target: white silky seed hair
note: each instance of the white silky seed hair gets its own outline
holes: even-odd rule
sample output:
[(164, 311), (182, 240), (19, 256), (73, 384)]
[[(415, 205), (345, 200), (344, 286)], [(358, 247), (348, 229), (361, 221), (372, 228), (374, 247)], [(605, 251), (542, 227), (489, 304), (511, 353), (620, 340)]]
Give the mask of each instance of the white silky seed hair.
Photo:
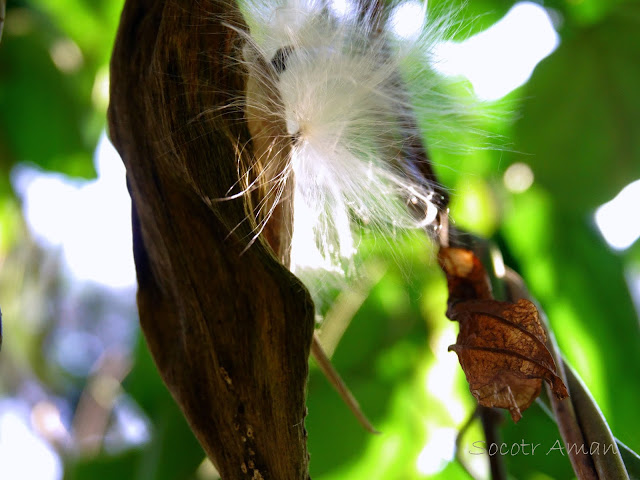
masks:
[[(269, 147), (260, 151), (256, 164), (243, 170), (252, 173), (254, 181), (242, 183), (250, 190), (260, 184), (266, 193), (255, 210), (258, 233), (263, 229), (284, 193), (287, 180), (294, 179), (294, 212), (291, 263), (292, 272), (307, 266), (342, 273), (348, 271), (357, 248), (356, 225), (366, 225), (377, 231), (391, 233), (401, 229), (436, 228), (439, 200), (432, 185), (418, 173), (414, 159), (407, 159), (405, 146), (419, 135), (417, 128), (401, 120), (415, 111), (422, 116), (442, 107), (436, 103), (429, 104), (430, 94), (420, 95), (417, 104), (410, 104), (400, 72), (403, 63), (415, 57), (427, 65), (432, 47), (441, 39), (448, 20), (426, 22), (421, 35), (411, 40), (402, 39), (390, 33), (384, 24), (379, 28), (370, 12), (358, 12), (353, 4), (341, 16), (326, 6), (326, 2), (311, 0), (290, 0), (275, 2), (252, 0), (244, 3), (243, 12), (250, 28), (245, 44), (243, 62), (248, 72), (246, 109), (252, 135), (266, 137)], [(271, 119), (281, 123), (285, 132), (255, 132)]]

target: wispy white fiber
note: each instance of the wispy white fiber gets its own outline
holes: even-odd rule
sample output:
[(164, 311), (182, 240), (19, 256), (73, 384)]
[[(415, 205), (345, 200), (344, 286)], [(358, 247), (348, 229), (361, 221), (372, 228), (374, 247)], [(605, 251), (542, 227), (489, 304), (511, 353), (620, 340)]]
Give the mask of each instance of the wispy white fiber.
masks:
[(245, 3), (244, 12), (251, 31), (246, 38), (243, 62), (248, 72), (246, 110), (252, 136), (269, 145), (261, 149), (255, 165), (245, 169), (253, 180), (244, 182), (248, 190), (260, 184), (266, 193), (257, 206), (257, 227), (262, 229), (285, 194), (287, 182), (294, 181), (294, 211), (291, 269), (314, 264), (327, 270), (345, 268), (357, 247), (356, 226), (367, 225), (374, 229), (389, 232), (399, 229), (426, 228), (437, 229), (438, 205), (442, 200), (420, 172), (420, 162), (426, 162), (415, 152), (419, 134), (413, 111), (417, 108), (421, 114), (441, 107), (427, 102), (431, 92), (420, 95), (416, 102), (410, 101), (401, 73), (403, 63), (413, 60), (425, 65), (446, 24), (443, 20), (420, 19), (421, 34), (409, 40), (397, 34), (398, 25), (391, 20), (357, 7), (359, 3), (347, 1), (286, 0), (277, 2), (254, 0)]

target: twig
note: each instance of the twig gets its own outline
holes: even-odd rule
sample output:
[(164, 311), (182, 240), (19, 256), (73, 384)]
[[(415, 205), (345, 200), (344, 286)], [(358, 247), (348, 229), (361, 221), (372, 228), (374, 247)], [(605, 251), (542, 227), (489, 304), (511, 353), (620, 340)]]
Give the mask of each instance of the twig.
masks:
[(572, 369), (565, 364), (565, 370), (568, 382), (568, 386), (572, 394), (572, 401), (585, 438), (588, 443), (585, 447), (590, 451), (593, 445), (597, 445), (597, 454), (592, 454), (592, 458), (599, 477), (603, 479), (613, 478), (621, 480), (628, 480), (629, 476), (623, 462), (615, 439), (599, 408), (586, 387)]
[(100, 359), (95, 371), (88, 380), (87, 384), (80, 397), (72, 424), (78, 447), (85, 456), (93, 456), (98, 454), (101, 448), (110, 417), (121, 390), (121, 383), (130, 371), (130, 360), (123, 352), (116, 349), (109, 349)]
[(314, 334), (311, 349), (311, 354), (322, 372), (334, 388), (362, 426), (371, 433), (376, 434), (381, 433), (376, 430), (362, 411), (357, 401), (347, 386), (333, 366), (323, 349), (319, 341), (317, 334)]
[(466, 464), (460, 453), (462, 450), (462, 440), (464, 435), (473, 423), (473, 422), (478, 416), (478, 406), (471, 414), (465, 422), (460, 428), (456, 437), (455, 446), (455, 458), (458, 462), (467, 475), (475, 480), (475, 477), (469, 469)]
[[(494, 444), (499, 446), (501, 441), (498, 428), (498, 424), (502, 421), (503, 417), (496, 409), (479, 406), (478, 411), (485, 435), (487, 446)], [(507, 476), (506, 469), (502, 460), (502, 455), (497, 454), (495, 455), (489, 455), (490, 470), (492, 480), (506, 480)]]
[[(585, 440), (575, 412), (571, 396), (575, 393), (568, 382), (561, 356), (555, 338), (550, 330), (547, 318), (544, 312), (531, 296), (526, 288), (522, 279), (515, 271), (507, 268), (505, 272), (504, 281), (508, 290), (507, 295), (513, 301), (522, 298), (532, 301), (538, 308), (541, 320), (547, 335), (547, 346), (556, 364), (558, 375), (569, 389), (570, 397), (559, 401), (550, 390), (550, 385), (546, 384), (547, 394), (550, 399), (556, 422), (565, 445), (585, 445)], [(582, 449), (575, 448), (567, 452), (576, 476), (580, 480), (598, 480), (598, 475), (590, 455), (585, 453)]]
[[(634, 480), (640, 479), (640, 456), (615, 437), (609, 432), (610, 436), (606, 434), (594, 437), (588, 435), (588, 442), (593, 438), (599, 438), (598, 446), (603, 445), (602, 438), (606, 439), (605, 445), (613, 444), (615, 442), (617, 449), (612, 448), (607, 446), (607, 452), (613, 457), (613, 461), (620, 464), (607, 469), (606, 471), (601, 471), (596, 464), (596, 468), (600, 477), (605, 479), (610, 478), (618, 478)], [(574, 384), (573, 379), (575, 373), (565, 362), (566, 371), (571, 373), (568, 375), (569, 387), (578, 392), (584, 390), (588, 395), (588, 391), (579, 378), (575, 377), (578, 383)], [(539, 397), (536, 402), (541, 409), (552, 421), (556, 421), (553, 413), (545, 400)], [(589, 401), (593, 403), (599, 415), (602, 415), (594, 401), (589, 394)], [(574, 396), (573, 400), (576, 405), (576, 410), (580, 412), (579, 402)], [(597, 460), (600, 455), (592, 457)], [(624, 469), (624, 471), (619, 468), (621, 465)], [(605, 424), (608, 431), (609, 426)], [(610, 461), (605, 461), (606, 465)], [(580, 413), (579, 418), (583, 417)]]

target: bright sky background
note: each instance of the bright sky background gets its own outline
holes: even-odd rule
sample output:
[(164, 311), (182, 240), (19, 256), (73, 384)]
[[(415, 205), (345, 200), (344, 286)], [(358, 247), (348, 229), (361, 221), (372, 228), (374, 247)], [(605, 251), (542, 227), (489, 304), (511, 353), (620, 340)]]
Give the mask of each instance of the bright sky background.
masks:
[(638, 206), (640, 206), (640, 180), (636, 180), (622, 189), (617, 196), (610, 201), (599, 207), (595, 214), (595, 221), (604, 238), (611, 247), (616, 250), (624, 250), (628, 248), (640, 238), (640, 217), (638, 217)]
[(522, 2), (515, 5), (503, 18), (488, 29), (471, 37), (463, 42), (443, 42), (435, 51), (434, 69), (446, 75), (466, 77), (472, 84), (477, 97), (484, 100), (498, 100), (527, 81), (538, 63), (555, 50), (559, 43), (559, 37), (554, 28), (550, 17), (546, 10), (538, 4), (527, 2)]
[(22, 199), (25, 218), (33, 235), (44, 246), (60, 249), (71, 275), (78, 280), (87, 280), (115, 288), (135, 285), (135, 270), (132, 251), (130, 201), (125, 182), (125, 168), (117, 153), (104, 133), (97, 146), (94, 160), (99, 178), (89, 181), (73, 179), (61, 174), (43, 172), (33, 167), (21, 166), (14, 171), (12, 177), (14, 188)]
[(43, 439), (32, 431), (30, 418), (31, 414), (28, 404), (24, 400), (10, 399), (5, 399), (0, 402), (0, 467), (2, 472), (1, 479), (6, 480), (24, 480), (28, 479), (49, 480), (61, 480), (63, 475), (62, 462), (54, 449)]

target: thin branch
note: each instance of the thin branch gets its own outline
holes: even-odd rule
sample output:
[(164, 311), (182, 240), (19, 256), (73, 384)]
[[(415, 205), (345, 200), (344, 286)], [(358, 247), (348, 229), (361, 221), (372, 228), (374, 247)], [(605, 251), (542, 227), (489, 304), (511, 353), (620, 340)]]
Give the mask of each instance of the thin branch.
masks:
[(476, 418), (478, 418), (478, 406), (469, 416), (465, 422), (458, 431), (455, 442), (455, 458), (466, 473), (470, 477), (475, 480), (475, 476), (470, 471), (461, 455), (463, 438), (466, 432), (471, 426)]
[(572, 369), (565, 364), (565, 370), (568, 381), (567, 385), (572, 394), (572, 401), (589, 449), (591, 452), (593, 444), (597, 446), (597, 453), (592, 455), (593, 462), (600, 478), (604, 479), (613, 478), (621, 480), (628, 480), (629, 476), (621, 457), (617, 443), (602, 413), (586, 387)]
[[(503, 417), (501, 413), (495, 409), (479, 406), (478, 411), (485, 435), (485, 439), (488, 447), (493, 444), (500, 445), (501, 441), (498, 425), (503, 421)], [(507, 480), (506, 468), (502, 459), (502, 455), (489, 455), (490, 469), (492, 480)]]
[(347, 386), (333, 366), (323, 349), (317, 334), (314, 334), (311, 348), (311, 354), (322, 372), (334, 388), (362, 426), (371, 433), (375, 434), (379, 433), (364, 414), (357, 401)]
[[(570, 397), (560, 401), (551, 391), (549, 385), (545, 384), (557, 424), (565, 445), (585, 445), (585, 439), (576, 415), (572, 399), (574, 393), (569, 385), (562, 358), (554, 336), (549, 327), (548, 321), (544, 312), (531, 296), (526, 288), (522, 279), (515, 271), (507, 268), (505, 272), (504, 279), (510, 300), (514, 301), (521, 298), (527, 299), (535, 303), (538, 307), (541, 321), (545, 329), (547, 337), (547, 346), (556, 364), (557, 374), (568, 387)], [(579, 480), (598, 480), (598, 476), (591, 456), (580, 449), (573, 449), (567, 452), (573, 468)]]

